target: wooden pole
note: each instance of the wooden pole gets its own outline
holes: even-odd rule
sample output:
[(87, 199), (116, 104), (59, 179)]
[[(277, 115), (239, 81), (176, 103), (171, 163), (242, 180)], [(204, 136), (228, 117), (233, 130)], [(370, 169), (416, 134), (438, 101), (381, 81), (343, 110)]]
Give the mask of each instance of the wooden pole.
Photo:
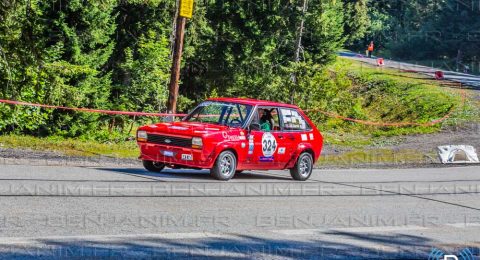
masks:
[(175, 44), (173, 54), (173, 61), (171, 71), (171, 76), (169, 86), (169, 94), (167, 106), (167, 112), (172, 114), (176, 113), (177, 97), (178, 97), (179, 87), (178, 83), (180, 78), (181, 59), (182, 57), (184, 38), (184, 34), (186, 21), (185, 17), (178, 16), (177, 18), (175, 38)]

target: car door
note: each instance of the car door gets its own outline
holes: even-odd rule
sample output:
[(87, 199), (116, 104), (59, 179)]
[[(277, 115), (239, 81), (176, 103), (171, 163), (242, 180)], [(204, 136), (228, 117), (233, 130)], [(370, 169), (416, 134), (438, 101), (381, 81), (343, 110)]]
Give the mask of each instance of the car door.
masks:
[(259, 107), (255, 113), (252, 124), (260, 126), (262, 121), (261, 119), (266, 111), (270, 111), (272, 117), (270, 129), (258, 129), (258, 127), (251, 127), (250, 133), (248, 137), (248, 159), (251, 169), (282, 169), (285, 161), (285, 152), (286, 146), (284, 133), (281, 131), (279, 113), (278, 107)]

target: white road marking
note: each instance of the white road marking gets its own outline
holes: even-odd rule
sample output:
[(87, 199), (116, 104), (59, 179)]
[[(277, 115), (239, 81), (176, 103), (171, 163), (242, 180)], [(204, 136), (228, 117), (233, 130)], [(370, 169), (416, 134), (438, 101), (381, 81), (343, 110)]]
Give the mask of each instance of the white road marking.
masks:
[(480, 227), (480, 223), (450, 223), (445, 225), (457, 228), (463, 228), (476, 227)]

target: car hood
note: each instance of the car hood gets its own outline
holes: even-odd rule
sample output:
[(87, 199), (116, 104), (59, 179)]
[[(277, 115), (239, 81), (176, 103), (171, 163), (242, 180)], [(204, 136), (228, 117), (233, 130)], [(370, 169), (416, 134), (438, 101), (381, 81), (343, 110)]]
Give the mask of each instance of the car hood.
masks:
[(215, 133), (215, 132), (227, 130), (229, 127), (221, 125), (211, 124), (206, 123), (188, 122), (171, 122), (169, 123), (160, 123), (141, 127), (139, 130), (144, 130), (151, 133), (168, 134), (176, 135), (193, 136), (199, 136), (210, 133)]

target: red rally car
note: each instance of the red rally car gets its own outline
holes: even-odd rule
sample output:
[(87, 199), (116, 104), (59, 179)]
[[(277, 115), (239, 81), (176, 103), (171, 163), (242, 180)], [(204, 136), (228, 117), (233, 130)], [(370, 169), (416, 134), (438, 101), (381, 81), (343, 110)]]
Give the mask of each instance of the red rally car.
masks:
[(175, 168), (209, 169), (213, 177), (220, 180), (230, 180), (236, 173), (246, 170), (274, 170), (289, 169), (293, 179), (303, 181), (310, 177), (314, 164), (318, 159), (321, 153), (324, 138), (312, 122), (297, 106), (280, 103), (250, 99), (230, 98), (215, 98), (204, 101), (179, 122), (160, 123), (140, 127), (137, 132), (137, 140), (141, 153), (140, 157), (146, 169), (153, 172), (161, 172), (165, 166)]

